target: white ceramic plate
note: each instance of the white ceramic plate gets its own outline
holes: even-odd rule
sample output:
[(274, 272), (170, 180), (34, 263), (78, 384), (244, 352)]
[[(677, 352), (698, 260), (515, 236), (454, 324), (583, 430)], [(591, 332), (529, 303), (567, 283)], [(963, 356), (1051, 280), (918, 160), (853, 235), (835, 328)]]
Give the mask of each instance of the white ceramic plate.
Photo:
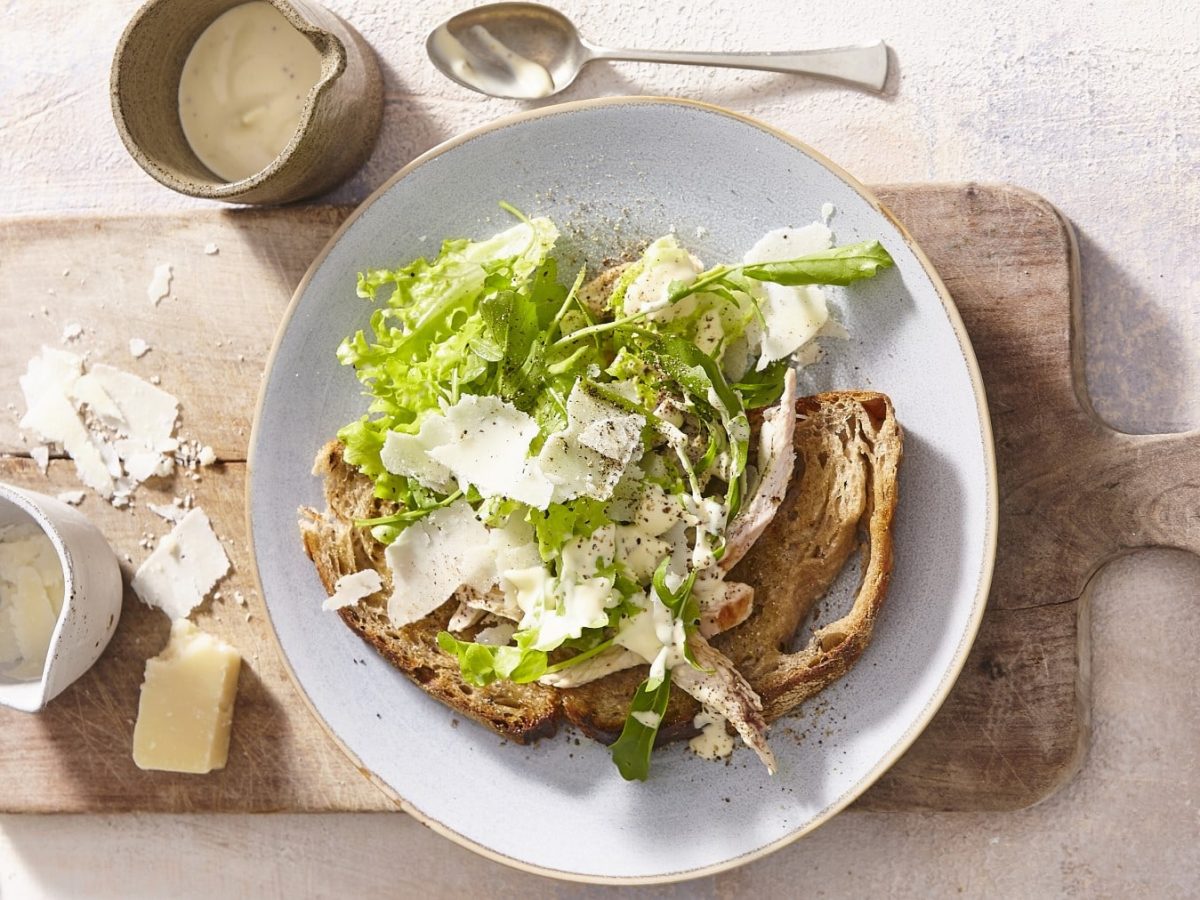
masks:
[[(819, 825), (862, 793), (912, 742), (944, 699), (965, 658), (982, 614), (992, 568), (996, 530), (996, 487), (990, 429), (976, 361), (956, 310), (924, 257), (858, 182), (788, 136), (724, 110), (687, 102), (623, 98), (567, 104), (503, 120), (438, 147), (404, 169), (356, 212), (315, 262), (296, 292), (274, 347), (252, 439), (249, 520), (261, 587), (285, 660), (312, 707), (341, 745), (405, 810), (459, 843), (513, 866), (580, 880), (642, 882), (681, 879), (728, 868), (765, 855)], [(850, 341), (826, 341), (826, 360), (804, 371), (801, 389), (866, 388), (890, 393), (906, 433), (893, 584), (872, 644), (855, 670), (771, 734), (781, 771), (771, 778), (750, 751), (740, 748), (728, 766), (699, 760), (681, 744), (657, 752), (647, 783), (622, 782), (602, 745), (561, 735), (528, 748), (505, 742), (427, 697), (320, 606), (324, 592), (298, 541), (296, 508), (321, 504), (321, 488), (309, 471), (317, 448), (366, 408), (351, 370), (339, 366), (333, 353), (342, 337), (366, 325), (370, 306), (355, 297), (356, 272), (434, 254), (443, 237), (486, 237), (512, 221), (496, 205), (501, 200), (559, 223), (564, 251), (596, 260), (672, 230), (707, 263), (738, 258), (767, 229), (814, 222), (827, 201), (837, 208), (831, 222), (838, 243), (878, 237), (897, 261), (894, 269), (835, 298), (835, 313), (850, 331)], [(849, 572), (826, 609), (846, 600), (854, 575)]]

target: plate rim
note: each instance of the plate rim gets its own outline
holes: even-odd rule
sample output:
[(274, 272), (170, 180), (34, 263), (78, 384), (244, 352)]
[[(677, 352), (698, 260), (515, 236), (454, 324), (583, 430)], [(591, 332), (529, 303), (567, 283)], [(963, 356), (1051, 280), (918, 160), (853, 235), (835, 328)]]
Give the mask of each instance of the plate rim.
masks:
[[(576, 100), (505, 115), (446, 139), (408, 162), (359, 203), (316, 255), (298, 283), (279, 322), (263, 370), (249, 437), (243, 505), (254, 583), (262, 599), (275, 652), (308, 711), (360, 773), (396, 805), (416, 821), (474, 853), (520, 871), (571, 882), (610, 885), (650, 885), (680, 882), (726, 872), (763, 858), (802, 838), (833, 818), (864, 793), (911, 747), (943, 704), (960, 675), (979, 631), (993, 579), (998, 537), (998, 485), (994, 438), (986, 393), (976, 354), (955, 302), (933, 265), (907, 229), (867, 186), (823, 154), (788, 133), (754, 117), (718, 105), (687, 98), (640, 95), (627, 95)], [(686, 107), (730, 118), (770, 134), (807, 155), (843, 181), (895, 227), (933, 285), (952, 328), (967, 369), (976, 403), (987, 479), (984, 553), (970, 616), (950, 664), (926, 705), (893, 746), (867, 773), (810, 822), (758, 848), (711, 865), (645, 876), (595, 875), (537, 865), (500, 852), (467, 837), (411, 804), (359, 759), (319, 713), (294, 670), (279, 637), (266, 597), (258, 561), (252, 511), (253, 482), (261, 418), (270, 379), (283, 338), (311, 279), (350, 227), (386, 192), (420, 166), (480, 136), (525, 122), (581, 110), (617, 106), (663, 104)]]

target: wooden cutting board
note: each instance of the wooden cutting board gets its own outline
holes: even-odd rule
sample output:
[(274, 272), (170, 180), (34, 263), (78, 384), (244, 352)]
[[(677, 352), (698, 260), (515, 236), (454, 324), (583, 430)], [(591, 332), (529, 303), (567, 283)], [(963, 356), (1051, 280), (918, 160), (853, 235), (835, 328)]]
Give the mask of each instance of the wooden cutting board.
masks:
[[(244, 654), (229, 765), (208, 777), (141, 772), (129, 754), (144, 661), (165, 645), (168, 620), (126, 592), (122, 621), (109, 648), (95, 668), (36, 717), (0, 709), (0, 811), (278, 811), (388, 810), (394, 806), (344, 757), (306, 708), (280, 662), (253, 580), (243, 516), (243, 488), (250, 421), (267, 352), (294, 285), (349, 210), (299, 207), (264, 211), (215, 210), (183, 215), (0, 221), (0, 480), (50, 493), (78, 487), (70, 461), (54, 459), (44, 477), (31, 460), (16, 423), (24, 408), (16, 380), (39, 345), (62, 346), (64, 326), (78, 322), (84, 334), (67, 346), (160, 382), (182, 401), (181, 435), (214, 447), (221, 462), (194, 480), (178, 474), (172, 484), (139, 488), (134, 509), (119, 511), (90, 495), (81, 507), (103, 530), (124, 560), (125, 580), (148, 552), (141, 543), (169, 529), (145, 507), (189, 492), (207, 510), (235, 568), (196, 617), (199, 625), (225, 637)], [(1078, 264), (1070, 227), (1046, 201), (1010, 187), (910, 185), (878, 189), (885, 203), (924, 248), (952, 292), (975, 344), (987, 386), (997, 441), (1001, 505), (998, 569), (980, 636), (947, 703), (914, 747), (857, 804), (870, 809), (997, 810), (1030, 806), (1064, 784), (1080, 766), (1089, 737), (1087, 580), (1105, 560), (1134, 547), (1165, 545), (1199, 550), (1200, 442), (1185, 436), (1132, 437), (1109, 431), (1092, 415), (1074, 372), (1070, 340), (1078, 293)], [(173, 265), (172, 294), (154, 307), (146, 296), (152, 272), (160, 262)], [(127, 347), (134, 336), (149, 342), (151, 351), (136, 360)]]

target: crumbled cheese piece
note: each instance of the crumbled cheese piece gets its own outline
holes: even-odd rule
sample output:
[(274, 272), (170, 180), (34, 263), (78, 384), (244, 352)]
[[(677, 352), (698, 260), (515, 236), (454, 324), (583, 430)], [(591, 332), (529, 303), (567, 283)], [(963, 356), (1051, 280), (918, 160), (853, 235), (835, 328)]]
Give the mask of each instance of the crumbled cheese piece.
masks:
[(830, 221), (836, 212), (836, 208), (834, 204), (830, 202), (824, 202), (821, 207), (821, 216), (824, 223), (828, 225)]
[(155, 306), (164, 298), (169, 296), (173, 277), (173, 270), (171, 264), (163, 263), (156, 266), (151, 280), (147, 289), (147, 295), (151, 304)]
[(136, 358), (141, 358), (151, 349), (150, 345), (143, 339), (134, 337), (130, 339), (128, 345), (130, 354)]
[(138, 569), (131, 586), (142, 601), (163, 610), (172, 619), (185, 618), (200, 604), (215, 585), (229, 570), (230, 564), (221, 543), (213, 532), (207, 515), (197, 507), (186, 514), (169, 534), (160, 540), (157, 548)]
[(133, 759), (140, 769), (201, 774), (226, 767), (241, 656), (235, 649), (217, 638), (200, 630), (185, 618), (173, 621), (169, 642), (160, 655), (147, 661), (133, 737)]
[(127, 454), (124, 458), (126, 472), (135, 482), (139, 483), (154, 477), (167, 477), (173, 472), (173, 463), (169, 458), (153, 452), (134, 451)]
[(217, 460), (216, 454), (212, 447), (206, 445), (201, 447), (196, 457), (198, 464), (202, 467), (208, 467), (214, 465)]
[(322, 603), (322, 610), (335, 610), (354, 605), (364, 598), (383, 589), (381, 575), (374, 569), (369, 568), (358, 572), (342, 576), (335, 584), (335, 591)]
[(55, 497), (59, 500), (70, 505), (79, 505), (85, 497), (85, 492), (82, 490), (69, 490), (58, 493)]
[(35, 463), (43, 475), (47, 475), (50, 455), (49, 447), (45, 445), (38, 445), (30, 448), (30, 457)]
[(219, 248), (217, 244), (213, 242), (210, 242), (205, 245), (203, 252), (207, 255), (215, 255), (219, 253)]
[[(760, 309), (767, 326), (761, 336), (761, 353), (757, 366), (760, 371), (775, 360), (786, 358), (816, 335), (828, 317), (825, 294), (818, 285), (789, 286), (770, 283), (756, 283), (755, 290), (761, 292)], [(827, 225), (814, 223), (799, 229), (783, 228), (766, 233), (745, 255), (743, 261), (748, 264), (788, 260), (830, 248), (832, 235)]]
[(495, 581), (494, 561), (490, 551), (488, 529), (477, 519), (466, 499), (459, 499), (448, 506), (436, 510), (404, 530), (384, 553), (392, 575), (393, 591), (388, 603), (388, 617), (398, 627), (420, 619), (448, 600), (459, 587), (466, 584), (484, 591)]
[(76, 340), (82, 335), (83, 329), (79, 323), (69, 323), (64, 328), (62, 335), (62, 342), (67, 343)]
[(183, 518), (186, 512), (180, 505), (172, 504), (152, 504), (147, 504), (147, 508), (153, 513), (169, 521), (177, 523)]

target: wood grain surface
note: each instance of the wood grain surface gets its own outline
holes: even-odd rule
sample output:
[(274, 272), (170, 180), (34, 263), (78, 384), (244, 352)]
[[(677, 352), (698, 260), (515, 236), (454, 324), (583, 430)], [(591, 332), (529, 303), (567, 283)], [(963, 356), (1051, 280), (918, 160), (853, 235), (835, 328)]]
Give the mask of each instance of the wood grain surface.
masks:
[[(15, 381), (38, 344), (61, 345), (64, 325), (78, 321), (85, 333), (71, 347), (147, 377), (155, 373), (181, 401), (181, 435), (214, 446), (221, 463), (191, 478), (139, 489), (135, 508), (121, 512), (90, 495), (82, 505), (123, 557), (126, 580), (147, 552), (140, 544), (169, 530), (145, 505), (191, 492), (210, 515), (235, 567), (195, 620), (239, 647), (245, 658), (228, 767), (207, 777), (140, 772), (129, 755), (143, 662), (165, 643), (169, 622), (127, 592), (121, 625), (99, 664), (38, 717), (0, 710), (0, 811), (172, 811), (385, 810), (393, 807), (346, 759), (303, 705), (280, 662), (253, 581), (242, 512), (246, 446), (261, 373), (276, 325), (302, 272), (348, 212), (339, 207), (99, 218), (0, 221), (0, 480), (51, 493), (78, 486), (69, 460), (53, 460), (47, 477), (35, 468), (16, 423), (24, 407)], [(997, 573), (980, 637), (949, 700), (909, 753), (858, 802), (874, 809), (1009, 809), (1033, 804), (1066, 781), (1081, 762), (1087, 738), (1087, 629), (1080, 624), (1081, 599), (1090, 576), (1103, 561), (1133, 547), (1164, 545), (1200, 550), (1195, 510), (1200, 507), (1200, 445), (1186, 436), (1134, 438), (1101, 427), (1076, 392), (1069, 340), (1079, 275), (1069, 228), (1046, 202), (1014, 188), (972, 186), (897, 186), (878, 189), (883, 200), (925, 249), (953, 294), (975, 343), (991, 402), (1001, 483), (1000, 548)], [(175, 268), (171, 296), (152, 307), (145, 293), (152, 271), (161, 262)], [(127, 351), (129, 337), (143, 337), (153, 349), (138, 360)]]

